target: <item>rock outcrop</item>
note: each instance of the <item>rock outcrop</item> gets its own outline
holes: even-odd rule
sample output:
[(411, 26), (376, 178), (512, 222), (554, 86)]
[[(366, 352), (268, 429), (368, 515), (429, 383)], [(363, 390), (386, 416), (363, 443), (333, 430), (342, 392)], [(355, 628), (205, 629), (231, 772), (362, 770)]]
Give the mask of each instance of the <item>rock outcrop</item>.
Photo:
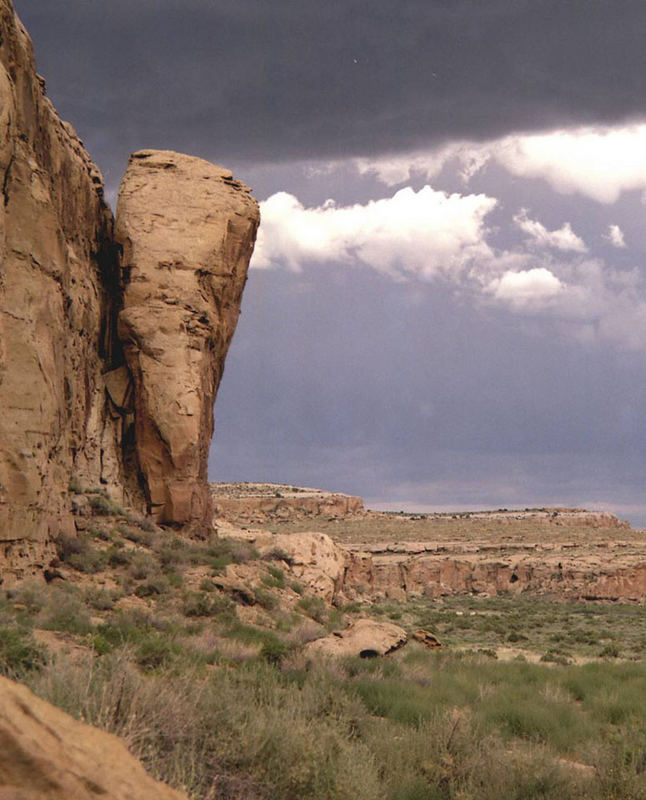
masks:
[(145, 150), (132, 155), (119, 194), (116, 231), (125, 290), (117, 328), (134, 382), (136, 447), (150, 512), (157, 522), (207, 524), (212, 516), (207, 481), (207, 458), (213, 431), (213, 406), (225, 358), (238, 318), (241, 298), (259, 219), (257, 205), (246, 186), (233, 179), (232, 173), (205, 161), (171, 152)]
[(497, 546), (473, 544), (408, 542), (396, 543), (380, 548), (346, 550), (346, 565), (342, 579), (337, 582), (339, 595), (347, 600), (378, 600), (387, 599), (403, 601), (422, 596), (433, 598), (462, 594), (486, 596), (526, 592), (549, 595), (571, 600), (597, 600), (627, 602), (644, 602), (646, 598), (646, 543), (622, 540), (590, 544), (567, 542), (560, 544), (519, 543), (509, 542)]
[(117, 737), (77, 721), (67, 714), (39, 698), (25, 687), (0, 676), (0, 798), (8, 800), (94, 800), (98, 797), (109, 800), (186, 800), (186, 795), (152, 779)]
[(340, 518), (362, 514), (364, 510), (362, 498), (356, 496), (310, 488), (279, 484), (241, 483), (234, 484), (212, 483), (211, 487), (214, 515), (219, 518), (240, 524), (247, 523), (260, 524), (272, 521), (283, 521), (305, 519), (316, 517)]
[(352, 622), (348, 628), (338, 631), (333, 631), (330, 635), (311, 642), (305, 646), (304, 651), (307, 655), (342, 656), (356, 656), (367, 658), (386, 655), (398, 649), (407, 643), (407, 635), (404, 629), (392, 623), (380, 622), (366, 618), (361, 618)]
[(53, 540), (62, 533), (75, 531), (69, 486), (103, 487), (116, 502), (153, 513), (156, 519), (198, 526), (208, 517), (209, 495), (206, 483), (206, 458), (212, 427), (212, 405), (235, 323), (258, 220), (257, 205), (227, 171), (196, 159), (151, 151), (134, 156), (122, 190), (123, 219), (119, 226), (123, 256), (119, 265), (112, 213), (104, 201), (102, 177), (70, 125), (61, 121), (45, 94), (44, 81), (36, 72), (32, 45), (9, 0), (0, 1), (0, 367), (0, 582), (41, 572), (53, 555)]

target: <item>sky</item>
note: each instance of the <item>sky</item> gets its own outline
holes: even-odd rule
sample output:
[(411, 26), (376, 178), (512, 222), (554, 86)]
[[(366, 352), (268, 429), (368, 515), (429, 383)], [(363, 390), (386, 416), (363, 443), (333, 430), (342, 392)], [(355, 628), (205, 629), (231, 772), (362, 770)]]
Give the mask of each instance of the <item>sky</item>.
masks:
[(107, 197), (113, 205), (129, 153), (148, 146), (183, 151), (225, 165), (255, 190), (263, 219), (240, 317), (215, 409), (216, 431), (209, 464), (211, 479), (286, 482), (360, 494), (371, 508), (441, 510), (559, 505), (607, 509), (646, 528), (646, 357), (646, 47), (646, 3), (636, 0), (258, 0), (15, 0), (16, 9), (34, 40), (39, 69), (60, 115), (73, 124), (105, 176)]

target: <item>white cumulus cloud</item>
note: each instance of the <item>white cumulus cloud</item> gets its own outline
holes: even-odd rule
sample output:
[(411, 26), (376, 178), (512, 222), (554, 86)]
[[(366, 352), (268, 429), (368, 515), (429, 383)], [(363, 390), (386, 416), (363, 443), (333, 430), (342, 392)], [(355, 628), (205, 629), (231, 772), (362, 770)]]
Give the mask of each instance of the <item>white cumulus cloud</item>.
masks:
[(585, 243), (572, 229), (570, 223), (565, 222), (561, 228), (551, 231), (538, 221), (529, 219), (527, 209), (522, 209), (513, 218), (515, 224), (539, 246), (552, 248), (563, 251), (570, 251), (582, 253), (587, 251)]
[(646, 123), (627, 125), (581, 127), (554, 130), (541, 133), (515, 134), (482, 143), (460, 141), (424, 151), (382, 156), (372, 159), (357, 159), (354, 166), (362, 173), (369, 172), (388, 185), (395, 185), (418, 173), (433, 177), (451, 160), (455, 160), (463, 178), (467, 180), (488, 162), (493, 161), (516, 176), (544, 180), (557, 192), (565, 194), (578, 193), (605, 204), (614, 203), (623, 191), (646, 190)]
[(332, 262), (367, 265), (382, 273), (398, 278), (413, 276), (427, 278), (437, 274), (459, 272), (473, 262), (490, 255), (490, 249), (485, 241), (486, 231), (483, 218), (496, 206), (496, 199), (481, 194), (475, 195), (448, 194), (427, 186), (416, 192), (410, 188), (401, 189), (391, 197), (348, 206), (338, 206), (331, 200), (318, 207), (305, 207), (294, 195), (284, 192), (276, 193), (260, 204), (262, 222), (252, 264), (256, 268), (282, 267), (298, 272), (304, 264)]
[(550, 270), (544, 267), (539, 267), (515, 272), (508, 269), (502, 276), (491, 281), (486, 290), (497, 299), (513, 306), (521, 306), (533, 303), (541, 303), (553, 297), (562, 291), (564, 285)]
[(606, 233), (603, 238), (607, 240), (612, 245), (617, 248), (626, 248), (626, 244), (624, 234), (620, 227), (615, 224), (610, 224)]

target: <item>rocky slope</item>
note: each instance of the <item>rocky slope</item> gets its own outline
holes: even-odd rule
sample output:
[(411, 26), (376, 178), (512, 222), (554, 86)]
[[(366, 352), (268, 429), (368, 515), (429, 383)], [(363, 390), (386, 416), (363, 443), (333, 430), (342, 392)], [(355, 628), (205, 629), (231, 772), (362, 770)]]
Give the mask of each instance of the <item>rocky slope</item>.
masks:
[(9, 0), (0, 0), (0, 387), (0, 574), (42, 571), (52, 554), (52, 539), (74, 531), (69, 484), (105, 487), (113, 499), (172, 523), (201, 525), (208, 516), (209, 496), (206, 484), (206, 458), (212, 426), (212, 406), (235, 323), (258, 220), (257, 206), (247, 190), (225, 170), (186, 156), (148, 151), (133, 157), (122, 188), (117, 243), (112, 215), (103, 198), (102, 177), (70, 125), (61, 121), (45, 93), (43, 80), (36, 72), (32, 45)]

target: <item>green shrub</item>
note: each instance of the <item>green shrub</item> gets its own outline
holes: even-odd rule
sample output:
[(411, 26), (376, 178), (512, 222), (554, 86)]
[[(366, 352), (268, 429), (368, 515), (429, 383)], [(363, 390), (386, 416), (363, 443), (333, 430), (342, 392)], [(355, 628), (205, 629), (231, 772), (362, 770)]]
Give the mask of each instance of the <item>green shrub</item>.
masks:
[(48, 604), (38, 613), (37, 624), (44, 629), (71, 633), (78, 635), (84, 635), (90, 633), (92, 629), (89, 613), (87, 609), (75, 595), (62, 590), (51, 592)]
[(149, 533), (156, 533), (158, 529), (154, 522), (149, 518), (134, 514), (129, 514), (127, 518), (129, 523), (136, 525), (143, 531)]
[(258, 586), (254, 591), (256, 602), (263, 608), (270, 611), (278, 607), (278, 599), (274, 593), (267, 589)]
[(269, 663), (275, 665), (279, 665), (287, 655), (289, 651), (288, 645), (279, 639), (275, 638), (276, 639), (267, 639), (263, 644), (260, 651), (260, 656)]
[(186, 617), (210, 617), (230, 610), (232, 607), (231, 601), (218, 595), (213, 595), (205, 593), (193, 592), (184, 596), (183, 603), (183, 612)]
[(87, 574), (92, 574), (104, 570), (108, 562), (108, 557), (105, 551), (94, 548), (88, 537), (75, 535), (61, 534), (56, 541), (57, 554), (60, 560), (77, 570)]
[(94, 574), (105, 570), (108, 563), (108, 557), (106, 552), (92, 547), (87, 547), (83, 552), (71, 555), (67, 561), (70, 566), (86, 574)]
[(46, 662), (46, 649), (36, 643), (31, 632), (25, 629), (14, 626), (2, 625), (0, 629), (0, 674), (13, 678), (18, 678), (23, 674), (28, 671), (42, 668)]
[(132, 553), (123, 547), (123, 545), (119, 543), (114, 543), (108, 550), (106, 554), (108, 565), (112, 567), (126, 566), (130, 564), (132, 557)]
[(174, 588), (180, 588), (183, 584), (183, 578), (181, 573), (169, 571), (164, 574), (166, 574), (166, 578), (170, 586)]
[(134, 591), (135, 595), (142, 598), (164, 595), (170, 591), (170, 585), (167, 579), (163, 575), (158, 575), (150, 578), (136, 587)]
[(300, 609), (308, 616), (315, 621), (323, 624), (327, 618), (328, 614), (328, 607), (322, 598), (314, 595), (308, 595), (310, 596), (303, 597), (298, 601), (297, 606)]
[(150, 555), (142, 552), (134, 552), (131, 557), (128, 574), (136, 580), (143, 580), (150, 577), (158, 571), (158, 565)]
[(88, 499), (93, 513), (98, 516), (124, 515), (123, 509), (109, 498), (106, 494), (100, 493), (90, 494)]
[(40, 611), (49, 601), (50, 589), (43, 583), (32, 581), (27, 581), (13, 588), (7, 592), (8, 598), (13, 602), (19, 603), (25, 606), (28, 614), (34, 614)]
[(572, 660), (563, 652), (557, 649), (550, 649), (540, 657), (540, 661), (543, 662), (552, 663), (560, 665), (567, 665), (572, 663)]
[(268, 574), (262, 575), (262, 580), (264, 584), (270, 587), (283, 589), (286, 585), (284, 571), (281, 569), (272, 565), (268, 565)]
[(142, 545), (146, 547), (150, 547), (154, 540), (154, 536), (152, 532), (144, 530), (140, 528), (135, 528), (124, 525), (120, 525), (118, 530), (123, 537), (136, 544)]
[(93, 608), (101, 611), (110, 610), (114, 607), (115, 597), (113, 592), (96, 586), (91, 586), (86, 589), (84, 593), (85, 602)]
[(138, 647), (135, 652), (135, 661), (141, 668), (147, 671), (152, 671), (168, 666), (181, 651), (181, 647), (164, 636), (156, 635), (150, 635), (145, 638)]

